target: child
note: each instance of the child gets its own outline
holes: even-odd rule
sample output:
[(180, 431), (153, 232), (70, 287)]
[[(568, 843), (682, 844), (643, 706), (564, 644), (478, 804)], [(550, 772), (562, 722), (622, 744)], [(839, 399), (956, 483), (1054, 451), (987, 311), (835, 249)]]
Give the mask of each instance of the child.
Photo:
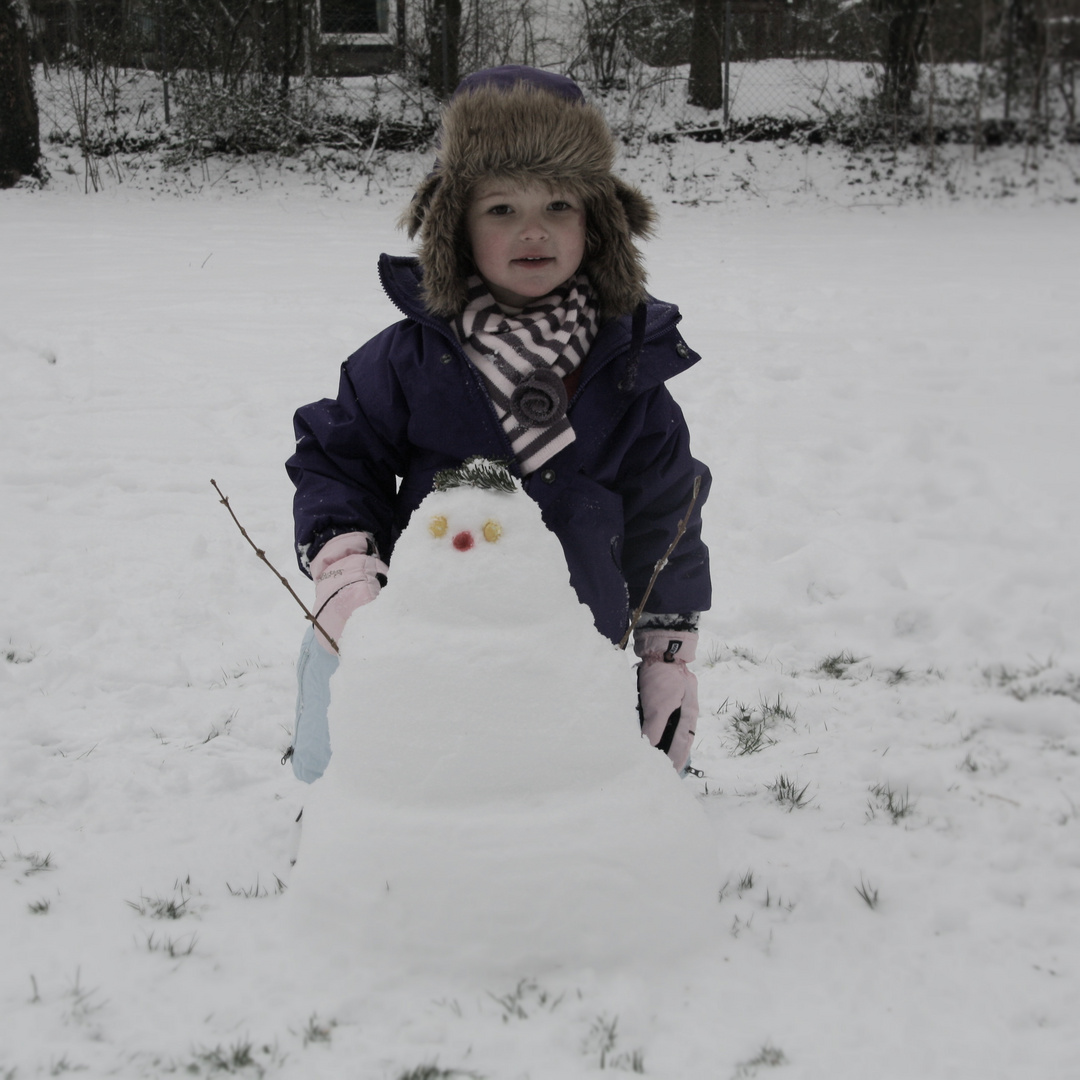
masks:
[[(506, 461), (563, 545), (572, 584), (601, 633), (618, 642), (689, 505), (695, 476), (702, 478), (701, 493), (685, 534), (655, 584), (635, 633), (641, 730), (682, 771), (687, 769), (698, 712), (696, 680), (686, 665), (695, 658), (698, 613), (710, 605), (710, 578), (699, 513), (711, 479), (706, 468), (691, 456), (684, 417), (663, 383), (699, 360), (677, 333), (678, 310), (647, 295), (643, 265), (633, 239), (649, 234), (655, 215), (647, 198), (612, 175), (615, 144), (601, 114), (570, 79), (523, 66), (477, 72), (463, 80), (444, 112), (437, 162), (401, 219), (411, 237), (420, 236), (419, 258), (380, 257), (382, 287), (406, 316), (355, 352), (343, 365), (338, 397), (302, 407), (295, 415), (296, 450), (286, 465), (296, 488), (294, 511), (299, 564), (316, 581), (316, 618), (335, 640), (355, 608), (374, 600), (390, 576), (394, 544), (439, 472), (474, 456)], [(336, 655), (322, 636), (309, 629), (301, 651), (293, 768), (308, 783), (320, 776), (330, 756), (326, 712)]]

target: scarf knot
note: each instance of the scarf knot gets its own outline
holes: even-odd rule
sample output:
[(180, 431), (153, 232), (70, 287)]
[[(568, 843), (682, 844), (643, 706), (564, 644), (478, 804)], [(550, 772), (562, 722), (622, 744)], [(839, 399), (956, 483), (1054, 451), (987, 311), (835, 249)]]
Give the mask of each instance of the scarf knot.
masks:
[(565, 417), (568, 401), (567, 393), (561, 378), (552, 369), (542, 369), (536, 371), (516, 387), (510, 398), (510, 411), (516, 421), (523, 426), (547, 426)]

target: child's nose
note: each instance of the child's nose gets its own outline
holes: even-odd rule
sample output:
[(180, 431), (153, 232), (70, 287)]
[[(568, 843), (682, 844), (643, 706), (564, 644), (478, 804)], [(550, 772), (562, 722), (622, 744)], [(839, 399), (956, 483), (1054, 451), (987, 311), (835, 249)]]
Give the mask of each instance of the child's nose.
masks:
[(527, 217), (522, 225), (521, 232), (521, 238), (531, 240), (546, 238), (546, 228), (542, 220), (539, 216)]

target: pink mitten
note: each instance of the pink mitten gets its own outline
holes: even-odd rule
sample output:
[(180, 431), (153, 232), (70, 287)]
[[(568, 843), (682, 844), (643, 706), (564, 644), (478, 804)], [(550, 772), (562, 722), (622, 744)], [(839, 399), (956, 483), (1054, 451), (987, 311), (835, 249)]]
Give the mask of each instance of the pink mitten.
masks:
[(648, 629), (635, 632), (634, 651), (642, 661), (638, 668), (639, 706), (643, 733), (651, 744), (667, 754), (680, 773), (685, 769), (689, 761), (699, 712), (696, 677), (686, 665), (695, 658), (698, 635), (694, 632)]
[[(323, 630), (336, 641), (339, 637), (348, 618), (356, 608), (373, 600), (385, 583), (388, 567), (375, 555), (369, 554), (375, 547), (368, 533), (354, 532), (335, 536), (322, 547), (311, 563), (311, 570), (316, 588), (315, 616)], [(334, 651), (324, 636), (316, 630), (316, 637), (322, 647), (329, 652)]]

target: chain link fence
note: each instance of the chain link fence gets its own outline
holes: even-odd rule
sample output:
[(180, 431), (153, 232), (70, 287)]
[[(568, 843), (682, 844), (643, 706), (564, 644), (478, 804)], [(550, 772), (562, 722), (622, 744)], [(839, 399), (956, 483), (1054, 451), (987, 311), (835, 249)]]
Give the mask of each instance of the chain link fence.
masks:
[(626, 143), (687, 137), (714, 140), (782, 138), (909, 141), (954, 139), (979, 143), (1047, 139), (1079, 141), (1075, 93), (1080, 62), (1080, 0), (685, 0), (418, 0), (350, 0), (367, 21), (342, 22), (341, 6), (323, 9), (313, 0), (103, 0), (30, 0), (42, 139), (79, 147), (92, 186), (101, 167), (120, 154), (160, 153), (167, 163), (190, 162), (211, 154), (266, 152), (308, 156), (314, 163), (363, 170), (388, 151), (425, 148), (434, 136), (441, 99), (462, 73), (502, 63), (525, 63), (563, 71), (582, 82)]

